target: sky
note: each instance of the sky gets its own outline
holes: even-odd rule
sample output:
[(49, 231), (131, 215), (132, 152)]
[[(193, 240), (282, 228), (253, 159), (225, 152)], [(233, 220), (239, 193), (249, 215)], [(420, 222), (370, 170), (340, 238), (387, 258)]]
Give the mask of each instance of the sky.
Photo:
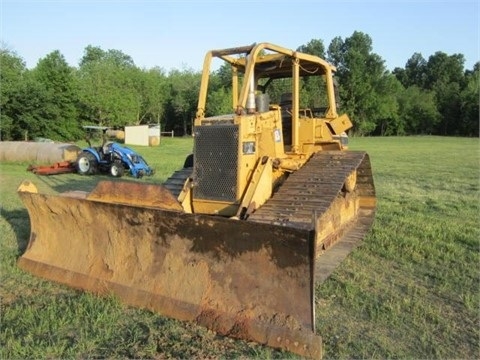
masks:
[(463, 54), (465, 58), (465, 69), (473, 69), (474, 64), (480, 60), (479, 26), (479, 0), (403, 0), (383, 1), (339, 0), (335, 1), (313, 0), (271, 0), (255, 1), (213, 0), (209, 1), (181, 0), (13, 0), (0, 0), (0, 36), (1, 46), (14, 52), (25, 61), (27, 68), (34, 68), (38, 61), (53, 51), (59, 50), (69, 64), (77, 67), (86, 47), (90, 45), (99, 47), (105, 51), (111, 49), (119, 50), (131, 57), (137, 66), (147, 69), (159, 67), (167, 71), (174, 69), (201, 70), (205, 53), (210, 50), (248, 45), (260, 42), (268, 42), (294, 50), (314, 39), (322, 40), (326, 49), (334, 37), (346, 39), (357, 30), (369, 35), (372, 40), (372, 52), (378, 54), (385, 62), (387, 70), (405, 66), (409, 58), (415, 53), (420, 53), (426, 60), (438, 50), (450, 55)]

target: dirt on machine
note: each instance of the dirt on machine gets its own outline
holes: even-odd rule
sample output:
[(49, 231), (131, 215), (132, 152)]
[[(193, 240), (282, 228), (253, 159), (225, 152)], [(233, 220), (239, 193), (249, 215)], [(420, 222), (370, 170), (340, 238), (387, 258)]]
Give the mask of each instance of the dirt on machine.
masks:
[[(31, 225), (30, 241), (27, 249), (18, 262), (21, 268), (38, 276), (99, 294), (113, 293), (127, 304), (149, 309), (179, 320), (193, 321), (223, 335), (257, 342), (312, 358), (322, 358), (322, 340), (315, 328), (315, 287), (327, 278), (352, 250), (362, 242), (374, 219), (376, 198), (369, 156), (366, 152), (348, 150), (348, 130), (353, 126), (348, 116), (338, 114), (334, 66), (319, 57), (302, 53), (269, 43), (260, 43), (248, 46), (208, 51), (205, 57), (196, 115), (193, 128), (194, 141), (193, 152), (163, 185), (134, 182), (100, 181), (92, 192), (73, 191), (57, 195), (40, 194), (33, 183), (23, 182), (18, 191), (29, 213)], [(212, 62), (222, 60), (231, 70), (231, 81), (228, 86), (232, 101), (230, 112), (212, 115), (208, 101), (212, 90), (209, 86)]]

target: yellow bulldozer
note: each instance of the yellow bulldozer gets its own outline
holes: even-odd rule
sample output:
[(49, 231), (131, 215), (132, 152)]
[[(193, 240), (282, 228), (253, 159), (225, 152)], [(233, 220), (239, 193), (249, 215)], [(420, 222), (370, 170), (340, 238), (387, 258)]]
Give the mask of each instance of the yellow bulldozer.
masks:
[[(313, 358), (322, 357), (321, 336), (315, 331), (315, 287), (329, 276), (340, 262), (360, 243), (373, 222), (376, 198), (368, 153), (348, 150), (346, 132), (353, 126), (347, 115), (338, 115), (334, 67), (321, 58), (268, 43), (259, 43), (247, 46), (208, 51), (205, 58), (196, 115), (193, 125), (194, 151), (164, 184), (100, 181), (91, 192), (72, 191), (58, 195), (39, 194), (33, 183), (25, 182), (19, 186), (18, 193), (29, 212), (31, 231), (28, 247), (17, 263), (21, 268), (38, 276), (81, 289), (101, 294), (113, 293), (127, 304), (153, 310), (169, 317), (198, 323), (222, 335), (253, 341)], [(210, 115), (207, 100), (211, 99), (210, 85), (213, 59), (219, 59), (231, 69), (231, 113)]]

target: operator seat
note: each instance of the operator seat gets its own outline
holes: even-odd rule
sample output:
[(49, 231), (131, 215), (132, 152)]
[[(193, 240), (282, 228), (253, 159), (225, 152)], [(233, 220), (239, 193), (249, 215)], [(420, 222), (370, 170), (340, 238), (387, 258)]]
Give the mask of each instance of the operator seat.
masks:
[(101, 149), (103, 154), (103, 158), (106, 160), (110, 159), (113, 150), (112, 149), (113, 142), (106, 142)]
[(106, 154), (108, 154), (112, 152), (112, 148), (113, 142), (108, 142), (103, 145), (103, 152)]

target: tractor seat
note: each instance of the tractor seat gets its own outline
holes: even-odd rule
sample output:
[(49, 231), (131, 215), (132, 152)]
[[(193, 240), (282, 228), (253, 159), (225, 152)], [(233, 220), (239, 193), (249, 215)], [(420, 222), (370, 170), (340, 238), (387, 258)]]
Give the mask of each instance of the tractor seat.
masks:
[(112, 148), (113, 142), (108, 142), (103, 145), (103, 149), (102, 149), (104, 154), (107, 155), (105, 154), (110, 154), (112, 152)]

